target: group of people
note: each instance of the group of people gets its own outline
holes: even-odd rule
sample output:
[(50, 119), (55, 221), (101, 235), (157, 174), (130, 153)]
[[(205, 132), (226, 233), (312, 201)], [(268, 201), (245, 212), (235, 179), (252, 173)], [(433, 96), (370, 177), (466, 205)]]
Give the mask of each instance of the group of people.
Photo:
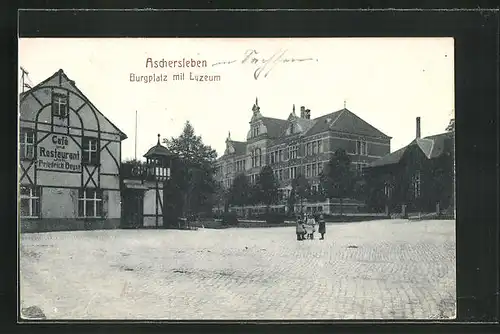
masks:
[(320, 240), (324, 240), (324, 236), (326, 232), (326, 226), (325, 221), (323, 215), (320, 215), (315, 217), (311, 214), (302, 214), (297, 216), (296, 221), (296, 234), (299, 241), (308, 239), (313, 240), (316, 229), (318, 226), (318, 231), (321, 235)]

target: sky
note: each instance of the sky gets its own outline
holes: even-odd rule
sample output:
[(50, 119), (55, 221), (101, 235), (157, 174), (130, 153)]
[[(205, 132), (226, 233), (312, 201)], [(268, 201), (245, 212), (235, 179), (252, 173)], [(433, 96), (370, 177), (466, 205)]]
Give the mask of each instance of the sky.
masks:
[[(21, 38), (19, 42), (19, 64), (29, 73), (25, 80), (32, 85), (37, 84), (61, 69), (103, 114), (129, 137), (122, 144), (122, 159), (134, 158), (137, 138), (137, 156), (141, 157), (152, 146), (156, 144), (158, 133), (163, 139), (180, 135), (186, 121), (190, 121), (198, 135), (220, 155), (224, 152), (226, 139), (230, 130), (232, 140), (245, 141), (256, 96), (263, 116), (286, 119), (295, 105), (297, 112), (302, 105), (311, 110), (311, 119), (342, 109), (345, 105), (351, 111), (387, 135), (391, 136), (391, 152), (405, 146), (415, 138), (415, 118), (420, 116), (422, 137), (444, 132), (449, 120), (454, 117), (454, 40), (450, 38), (292, 38), (273, 39), (115, 38), (44, 39)], [(153, 68), (147, 58), (156, 61), (195, 60), (206, 61), (207, 67), (175, 67)], [(221, 79), (215, 82), (190, 80), (191, 75), (217, 75)], [(136, 82), (130, 79), (151, 74), (167, 81)], [(184, 72), (184, 80), (173, 80), (173, 75)], [(137, 111), (137, 137), (134, 131)], [(21, 90), (21, 70), (18, 83)]]

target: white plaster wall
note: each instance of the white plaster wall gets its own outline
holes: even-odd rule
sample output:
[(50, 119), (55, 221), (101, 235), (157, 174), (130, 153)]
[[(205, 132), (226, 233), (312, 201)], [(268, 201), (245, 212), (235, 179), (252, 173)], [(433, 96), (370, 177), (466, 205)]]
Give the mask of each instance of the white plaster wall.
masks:
[[(101, 173), (114, 174), (119, 174), (119, 168), (113, 158), (120, 164), (120, 150), (121, 150), (119, 142), (112, 142), (106, 145), (107, 149), (102, 149), (100, 158), (101, 162)], [(101, 140), (101, 147), (104, 147), (108, 142), (104, 140)]]
[[(98, 129), (98, 124), (97, 119), (94, 113), (96, 111), (91, 108), (89, 104), (87, 104), (81, 108), (79, 112), (79, 114), (82, 119), (84, 124), (84, 128), (87, 130), (93, 130), (97, 131)], [(85, 135), (94, 136), (95, 136), (95, 134), (89, 133)], [(101, 130), (105, 130), (102, 127)]]
[[(153, 189), (146, 190), (144, 196), (144, 214), (147, 215), (155, 215), (156, 213), (156, 189), (152, 188)], [(162, 209), (159, 202), (158, 203), (158, 214), (162, 214)], [(163, 201), (163, 192), (160, 188), (159, 194), (160, 192), (160, 197), (162, 203)]]
[(42, 188), (41, 206), (42, 218), (76, 218), (78, 215), (78, 189), (54, 188)]
[(53, 186), (76, 187), (81, 187), (81, 173), (65, 173), (58, 171), (37, 171), (37, 179), (38, 185), (43, 186)]
[(107, 202), (103, 203), (103, 208), (105, 207), (107, 208), (107, 212), (106, 217), (109, 218), (120, 218), (121, 214), (121, 202), (120, 191), (116, 191), (108, 190), (103, 192), (104, 193), (104, 197), (107, 198)]
[[(48, 110), (50, 114), (51, 106), (51, 96), (50, 89), (47, 88), (34, 91), (31, 93), (20, 99), (20, 118), (34, 121), (37, 113), (44, 106), (40, 116), (46, 115)], [(39, 118), (39, 121), (44, 121), (44, 118)]]
[(120, 180), (119, 179), (119, 175), (102, 175), (100, 176), (101, 188), (106, 189), (114, 189), (119, 190), (120, 186), (119, 184)]

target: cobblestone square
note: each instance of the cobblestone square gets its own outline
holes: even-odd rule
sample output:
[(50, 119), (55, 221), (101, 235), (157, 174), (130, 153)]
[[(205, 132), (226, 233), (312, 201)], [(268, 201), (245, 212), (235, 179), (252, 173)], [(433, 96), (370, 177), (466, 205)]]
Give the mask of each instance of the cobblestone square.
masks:
[(261, 228), (200, 229), (196, 231), (162, 230), (118, 230), (22, 234), (20, 247), (20, 282), (22, 307), (38, 305), (49, 319), (276, 319), (434, 319), (455, 317), (456, 296), (455, 221), (427, 221), (386, 220), (358, 223), (328, 223), (326, 239), (296, 241), (295, 227)]

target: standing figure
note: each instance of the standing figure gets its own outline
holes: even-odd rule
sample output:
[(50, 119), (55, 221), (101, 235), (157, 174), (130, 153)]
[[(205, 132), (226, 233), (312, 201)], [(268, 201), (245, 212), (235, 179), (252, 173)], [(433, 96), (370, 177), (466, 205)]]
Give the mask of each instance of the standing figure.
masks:
[(307, 224), (308, 238), (309, 239), (314, 239), (315, 225), (316, 222), (315, 221), (312, 215), (308, 215), (306, 223)]
[(297, 240), (299, 241), (304, 240), (304, 237), (305, 231), (302, 219), (300, 216), (297, 216), (296, 219), (296, 230)]
[(319, 230), (318, 230), (321, 235), (321, 236), (320, 240), (324, 240), (324, 236), (326, 232), (326, 224), (324, 218), (325, 217), (321, 214), (319, 217)]

